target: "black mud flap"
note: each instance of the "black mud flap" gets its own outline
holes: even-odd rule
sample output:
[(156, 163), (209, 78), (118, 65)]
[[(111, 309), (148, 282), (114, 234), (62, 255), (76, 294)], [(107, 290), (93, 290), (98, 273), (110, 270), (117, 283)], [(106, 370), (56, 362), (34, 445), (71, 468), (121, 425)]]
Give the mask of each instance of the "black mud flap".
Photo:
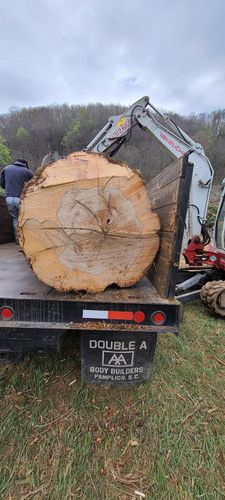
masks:
[(63, 331), (58, 329), (50, 329), (28, 328), (20, 328), (16, 329), (4, 327), (5, 328), (0, 328), (0, 364), (16, 364), (22, 360), (25, 353), (37, 352), (40, 353), (51, 351), (59, 351), (62, 343)]
[(126, 385), (132, 385), (146, 381), (150, 378), (152, 370), (152, 364), (156, 347), (157, 333), (111, 332), (90, 332), (86, 331), (81, 334), (81, 375), (83, 380), (87, 383), (95, 384)]

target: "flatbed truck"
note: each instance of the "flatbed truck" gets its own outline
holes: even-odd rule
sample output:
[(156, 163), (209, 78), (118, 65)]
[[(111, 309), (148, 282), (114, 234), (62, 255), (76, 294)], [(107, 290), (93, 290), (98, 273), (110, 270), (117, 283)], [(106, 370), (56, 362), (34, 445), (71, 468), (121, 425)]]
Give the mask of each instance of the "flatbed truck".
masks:
[(59, 351), (64, 336), (69, 332), (76, 336), (79, 332), (81, 345), (81, 374), (84, 381), (88, 383), (120, 385), (130, 385), (147, 380), (150, 376), (158, 335), (168, 333), (178, 334), (182, 311), (182, 305), (174, 298), (175, 288), (192, 178), (193, 167), (186, 154), (164, 170), (147, 186), (154, 209), (159, 215), (161, 221), (160, 240), (160, 248), (155, 261), (147, 275), (131, 288), (119, 288), (115, 285), (108, 288), (103, 292), (94, 294), (80, 293), (60, 293), (39, 281), (30, 268), (23, 254), (14, 242), (3, 198), (0, 205), (1, 215), (0, 264), (0, 354), (2, 362), (16, 362), (26, 353), (54, 350)]

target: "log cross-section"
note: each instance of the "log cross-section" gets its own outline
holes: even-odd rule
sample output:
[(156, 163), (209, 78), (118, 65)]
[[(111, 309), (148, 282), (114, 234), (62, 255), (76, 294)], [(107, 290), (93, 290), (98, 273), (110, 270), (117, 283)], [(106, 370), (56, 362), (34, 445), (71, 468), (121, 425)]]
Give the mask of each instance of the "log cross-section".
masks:
[(99, 154), (79, 152), (57, 161), (41, 169), (26, 187), (22, 196), (19, 220), (20, 243), (33, 270), (40, 280), (60, 291), (81, 290), (92, 292), (102, 291), (109, 285), (114, 283), (122, 287), (131, 286), (142, 277), (150, 266), (158, 249), (159, 241), (159, 219), (157, 214), (153, 212), (141, 175), (136, 171), (131, 170), (126, 164), (115, 162)]

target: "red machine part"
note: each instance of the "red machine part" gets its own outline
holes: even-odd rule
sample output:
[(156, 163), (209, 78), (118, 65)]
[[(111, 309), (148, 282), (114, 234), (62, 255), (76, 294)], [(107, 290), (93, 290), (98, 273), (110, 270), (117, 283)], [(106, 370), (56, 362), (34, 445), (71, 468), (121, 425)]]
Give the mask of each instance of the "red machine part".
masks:
[(187, 263), (191, 266), (198, 266), (207, 265), (213, 267), (217, 269), (225, 270), (225, 253), (217, 250), (215, 246), (211, 243), (205, 246), (202, 242), (199, 236), (194, 236), (184, 251), (183, 254)]

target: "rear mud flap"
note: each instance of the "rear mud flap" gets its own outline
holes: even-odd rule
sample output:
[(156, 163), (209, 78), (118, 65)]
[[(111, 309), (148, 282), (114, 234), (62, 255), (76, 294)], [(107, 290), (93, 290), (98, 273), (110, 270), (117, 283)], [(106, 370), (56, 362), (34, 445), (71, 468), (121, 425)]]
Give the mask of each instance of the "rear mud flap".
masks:
[(59, 351), (61, 346), (63, 331), (58, 329), (50, 329), (28, 328), (5, 328), (0, 328), (0, 364), (15, 364), (21, 361), (25, 353), (31, 353), (36, 352), (41, 353), (51, 351)]
[(86, 383), (95, 384), (104, 384), (116, 386), (121, 385), (132, 385), (146, 381), (150, 378), (152, 370), (152, 364), (156, 347), (157, 333), (143, 333), (121, 332), (87, 332), (82, 332), (81, 339), (81, 374), (82, 378)]

